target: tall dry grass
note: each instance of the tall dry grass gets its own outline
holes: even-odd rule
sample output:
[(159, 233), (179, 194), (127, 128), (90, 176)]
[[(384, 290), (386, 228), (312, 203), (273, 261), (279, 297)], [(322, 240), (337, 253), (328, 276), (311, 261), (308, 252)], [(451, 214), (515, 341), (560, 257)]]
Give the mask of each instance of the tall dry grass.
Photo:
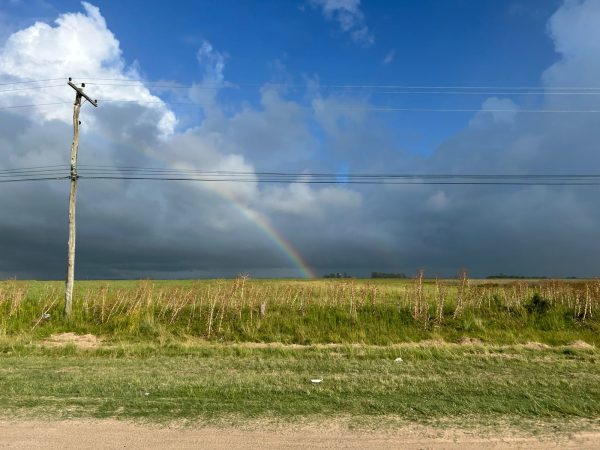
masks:
[(566, 330), (580, 328), (592, 332), (597, 329), (600, 304), (600, 280), (570, 282), (557, 280), (480, 283), (469, 279), (465, 270), (454, 280), (426, 280), (423, 271), (419, 271), (413, 281), (332, 280), (325, 281), (293, 282), (251, 280), (246, 274), (234, 280), (220, 280), (182, 284), (141, 281), (130, 287), (122, 287), (109, 282), (90, 284), (81, 283), (76, 286), (72, 317), (66, 319), (62, 313), (62, 285), (19, 282), (12, 280), (0, 282), (0, 336), (32, 332), (41, 334), (65, 330), (124, 336), (154, 337), (167, 334), (178, 336), (196, 336), (212, 339), (255, 340), (281, 340), (294, 342), (331, 341), (395, 341), (437, 330), (459, 333), (474, 328), (482, 332), (507, 326), (514, 327)]

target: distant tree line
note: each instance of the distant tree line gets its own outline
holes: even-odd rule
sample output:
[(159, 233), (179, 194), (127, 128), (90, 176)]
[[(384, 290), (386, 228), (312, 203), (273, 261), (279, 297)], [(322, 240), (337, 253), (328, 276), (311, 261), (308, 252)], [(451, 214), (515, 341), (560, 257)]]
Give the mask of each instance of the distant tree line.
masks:
[(398, 278), (402, 279), (407, 278), (406, 274), (402, 273), (394, 273), (376, 272), (372, 272), (371, 274), (371, 278)]
[(508, 275), (503, 273), (499, 273), (501, 274), (487, 276), (486, 278), (489, 279), (545, 279), (548, 277), (540, 276), (526, 276), (512, 275)]
[(350, 276), (345, 272), (341, 273), (339, 272), (335, 273), (332, 273), (326, 274), (322, 277), (327, 278), (353, 278)]

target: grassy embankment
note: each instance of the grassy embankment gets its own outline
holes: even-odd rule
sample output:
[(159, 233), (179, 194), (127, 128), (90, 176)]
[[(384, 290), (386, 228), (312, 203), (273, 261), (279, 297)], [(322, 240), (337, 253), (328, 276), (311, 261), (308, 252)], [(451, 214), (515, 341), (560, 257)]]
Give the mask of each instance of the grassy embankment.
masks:
[[(600, 414), (600, 351), (583, 345), (565, 346), (578, 340), (598, 345), (599, 282), (528, 282), (493, 285), (455, 281), (442, 283), (414, 281), (252, 281), (242, 279), (226, 281), (184, 282), (84, 282), (77, 285), (73, 318), (62, 317), (62, 283), (0, 282), (0, 409), (3, 417), (110, 417), (159, 421), (188, 419), (216, 423), (280, 420), (284, 422), (346, 420), (351, 424), (380, 427), (401, 422), (473, 426), (497, 423), (529, 427), (553, 425), (562, 429), (569, 424), (596, 424)], [(84, 349), (71, 344), (52, 348), (46, 341), (49, 335), (69, 331), (98, 335), (102, 345)], [(467, 337), (484, 341), (486, 345), (410, 344), (400, 342), (439, 339), (456, 343)], [(533, 340), (557, 346), (545, 348), (518, 344)], [(323, 378), (321, 385), (311, 385), (311, 378)], [(259, 343), (311, 344), (296, 346)]]
[(600, 281), (578, 282), (547, 281), (508, 283), (475, 283), (468, 280), (424, 281), (419, 279), (404, 281), (286, 281), (238, 279), (190, 282), (81, 282), (77, 284), (72, 317), (68, 320), (62, 314), (63, 284), (58, 282), (0, 282), (0, 335), (36, 340), (58, 332), (70, 331), (99, 335), (111, 341), (167, 341), (194, 338), (230, 342), (276, 342), (302, 344), (325, 343), (357, 343), (383, 345), (437, 338), (456, 343), (466, 336), (492, 344), (512, 344), (536, 341), (552, 345), (563, 345), (578, 340), (600, 345)]

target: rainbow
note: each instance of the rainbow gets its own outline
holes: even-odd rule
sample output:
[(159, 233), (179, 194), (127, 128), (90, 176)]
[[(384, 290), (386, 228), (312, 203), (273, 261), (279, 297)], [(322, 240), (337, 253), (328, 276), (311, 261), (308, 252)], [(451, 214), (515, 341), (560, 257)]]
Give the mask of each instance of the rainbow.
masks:
[(316, 275), (312, 268), (305, 262), (302, 256), (299, 252), (290, 242), (286, 240), (280, 232), (274, 228), (267, 218), (256, 211), (249, 208), (218, 187), (211, 186), (206, 183), (202, 183), (207, 187), (232, 203), (250, 222), (254, 223), (259, 230), (272, 242), (279, 248), (282, 252), (300, 271), (304, 278), (315, 278)]
[[(201, 185), (228, 201), (240, 211), (244, 217), (255, 225), (286, 257), (299, 271), (303, 278), (316, 278), (316, 273), (305, 261), (300, 253), (269, 221), (265, 216), (247, 206), (239, 200), (232, 194), (223, 188), (219, 183), (201, 182)], [(113, 142), (116, 142), (126, 147), (132, 148), (137, 151), (142, 151), (146, 156), (150, 156), (157, 160), (164, 160), (154, 149), (147, 147), (140, 149), (133, 146), (125, 142), (119, 142), (113, 139)], [(170, 164), (166, 161), (163, 161), (176, 169), (184, 170), (190, 167), (185, 167), (179, 164)]]

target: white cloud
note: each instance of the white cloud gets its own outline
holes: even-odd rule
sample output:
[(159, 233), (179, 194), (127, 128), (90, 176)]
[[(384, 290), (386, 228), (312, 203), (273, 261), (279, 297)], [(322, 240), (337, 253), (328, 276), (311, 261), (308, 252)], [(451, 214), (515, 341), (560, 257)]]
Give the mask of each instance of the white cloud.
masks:
[(393, 62), (395, 58), (396, 54), (395, 50), (390, 50), (386, 55), (383, 60), (383, 64), (386, 65), (387, 65)]
[(286, 186), (277, 186), (269, 188), (264, 199), (265, 205), (268, 210), (288, 213), (296, 216), (318, 218), (329, 217), (337, 211), (351, 210), (359, 208), (362, 202), (362, 198), (360, 194), (343, 188), (333, 187), (327, 187), (317, 190), (311, 189), (309, 185), (303, 184), (290, 184)]
[(560, 59), (543, 73), (543, 81), (549, 86), (562, 87), (569, 86), (597, 86), (600, 69), (600, 25), (600, 0), (566, 0), (562, 6), (556, 11), (550, 19), (547, 26), (548, 32), (554, 43), (555, 49), (560, 55)]
[(434, 211), (442, 211), (448, 208), (449, 204), (449, 200), (447, 194), (443, 191), (438, 191), (429, 196), (426, 203), (429, 208)]
[(224, 74), (227, 55), (217, 51), (209, 41), (204, 40), (198, 50), (196, 55), (202, 74), (202, 78), (199, 83), (195, 83), (189, 91), (189, 97), (194, 101), (201, 105), (205, 114), (209, 114), (220, 113), (216, 100), (220, 88), (225, 87), (225, 78)]
[(485, 125), (491, 123), (509, 123), (513, 122), (518, 112), (518, 105), (513, 100), (504, 98), (490, 97), (483, 102), (481, 106), (481, 111), (477, 112), (475, 116), (471, 120), (471, 125)]
[(364, 14), (360, 7), (360, 0), (309, 0), (310, 5), (316, 8), (321, 8), (323, 15), (328, 19), (337, 21), (342, 31), (349, 33), (354, 41), (359, 44), (367, 46), (372, 45), (375, 39), (365, 23)]
[(224, 80), (225, 61), (227, 56), (215, 50), (210, 42), (204, 40), (197, 53), (197, 58), (199, 62), (204, 69), (203, 81), (221, 85)]
[[(70, 114), (73, 92), (66, 84), (66, 78), (72, 76), (76, 82), (87, 81), (86, 78), (99, 78), (111, 80), (138, 79), (140, 75), (134, 67), (127, 67), (123, 59), (118, 41), (109, 29), (98, 8), (86, 2), (82, 2), (85, 13), (70, 13), (61, 15), (55, 22), (55, 26), (40, 22), (10, 35), (0, 50), (0, 80), (7, 82), (63, 78), (49, 83), (57, 86), (47, 89), (14, 91), (0, 93), (0, 105), (7, 106), (34, 103), (38, 104), (64, 102), (64, 105), (43, 106), (36, 109), (36, 115), (45, 120), (62, 120), (70, 123)], [(139, 102), (156, 115), (161, 134), (166, 136), (173, 133), (176, 122), (175, 116), (158, 97), (154, 96), (143, 84), (124, 87), (113, 81), (114, 85), (101, 85), (90, 83), (86, 89), (93, 98), (111, 101)], [(87, 122), (94, 122), (89, 117)]]
[(593, 38), (598, 31), (598, 24), (600, 20), (600, 1), (596, 0), (566, 0), (562, 6), (553, 14), (548, 23), (548, 29), (550, 34), (554, 41), (556, 51), (561, 54), (563, 58), (574, 58), (593, 57), (597, 56), (600, 51), (600, 44), (599, 40)]

